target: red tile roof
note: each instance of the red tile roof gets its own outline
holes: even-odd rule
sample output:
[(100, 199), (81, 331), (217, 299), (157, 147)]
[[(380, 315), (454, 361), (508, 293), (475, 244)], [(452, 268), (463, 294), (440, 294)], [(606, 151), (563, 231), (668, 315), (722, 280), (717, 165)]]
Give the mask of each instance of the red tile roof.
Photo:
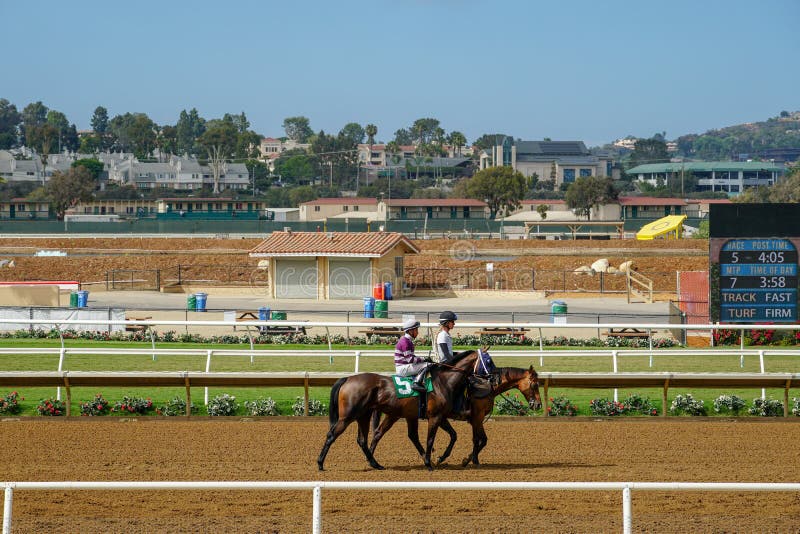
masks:
[(448, 198), (446, 199), (387, 199), (385, 202), (387, 206), (416, 207), (432, 207), (445, 206), (450, 207), (454, 206), (458, 207), (462, 206), (477, 207), (484, 207), (488, 206), (485, 202), (473, 199), (458, 199)]
[(275, 256), (279, 257), (304, 256), (335, 256), (378, 257), (383, 256), (399, 245), (404, 247), (407, 252), (418, 253), (419, 249), (410, 242), (403, 234), (394, 232), (273, 232), (270, 236), (250, 251), (250, 256)]
[(684, 199), (676, 198), (665, 198), (640, 196), (642, 197), (619, 197), (619, 204), (625, 206), (684, 206), (688, 204)]
[(376, 198), (371, 198), (353, 197), (349, 198), (343, 197), (338, 197), (334, 198), (320, 198), (310, 201), (301, 203), (300, 205), (364, 205), (373, 204), (377, 206), (378, 202)]
[(733, 202), (729, 199), (687, 199), (688, 204), (730, 204)]

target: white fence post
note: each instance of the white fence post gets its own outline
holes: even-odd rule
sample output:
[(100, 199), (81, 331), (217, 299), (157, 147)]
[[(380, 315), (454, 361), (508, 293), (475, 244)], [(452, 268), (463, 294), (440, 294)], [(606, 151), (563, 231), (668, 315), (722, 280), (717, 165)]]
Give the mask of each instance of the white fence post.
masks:
[(2, 528), (2, 534), (11, 534), (12, 509), (13, 497), (13, 485), (7, 484), (5, 488), (4, 497), (3, 519)]
[[(759, 350), (760, 371), (763, 375), (765, 372), (764, 356), (764, 352), (763, 350)], [(765, 400), (766, 396), (766, 389), (762, 387), (762, 400)]]
[[(58, 370), (60, 374), (63, 370), (63, 365), (65, 357), (65, 349), (62, 344), (59, 353), (59, 357)], [(57, 389), (57, 393), (56, 398), (57, 400), (61, 400), (61, 390), (60, 385)]]
[(355, 351), (355, 367), (354, 371), (355, 373), (359, 373), (359, 368), (361, 351)]
[[(618, 370), (618, 360), (617, 362), (618, 351), (614, 350), (613, 352), (612, 350), (613, 369), (613, 373), (617, 374)], [(614, 402), (618, 402), (618, 390), (616, 387), (614, 390)]]
[[(211, 358), (213, 350), (207, 350), (207, 357), (206, 368), (205, 372), (208, 373), (210, 372)], [(204, 402), (207, 407), (208, 404), (208, 397), (209, 393), (207, 385), (204, 389)]]
[(315, 484), (313, 491), (312, 534), (321, 534), (322, 530), (321, 491), (321, 486)]
[(631, 534), (632, 530), (631, 498), (631, 490), (629, 486), (625, 486), (623, 489), (623, 534)]

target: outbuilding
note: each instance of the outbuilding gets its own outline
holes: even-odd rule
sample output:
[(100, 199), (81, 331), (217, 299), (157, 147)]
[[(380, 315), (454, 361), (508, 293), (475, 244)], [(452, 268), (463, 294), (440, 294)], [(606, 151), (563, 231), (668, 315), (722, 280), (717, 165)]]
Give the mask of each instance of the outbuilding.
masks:
[(359, 299), (372, 294), (372, 288), (379, 283), (391, 282), (393, 287), (393, 298), (401, 297), (405, 254), (419, 254), (419, 249), (401, 233), (387, 232), (301, 232), (286, 231), (273, 233), (250, 252), (250, 256), (256, 258), (269, 258), (269, 293), (272, 298), (338, 299)]

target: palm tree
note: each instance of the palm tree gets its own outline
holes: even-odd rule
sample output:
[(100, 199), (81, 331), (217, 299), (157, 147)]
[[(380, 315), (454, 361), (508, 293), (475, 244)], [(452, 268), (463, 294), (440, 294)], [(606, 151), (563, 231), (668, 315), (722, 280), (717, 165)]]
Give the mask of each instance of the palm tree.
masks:
[(365, 128), (365, 132), (368, 137), (367, 143), (370, 145), (374, 144), (375, 140), (375, 136), (378, 130), (376, 126), (372, 124), (368, 124)]
[(457, 131), (453, 131), (450, 135), (450, 142), (454, 147), (454, 153), (459, 156), (462, 154), (461, 148), (466, 145), (466, 138), (463, 133)]

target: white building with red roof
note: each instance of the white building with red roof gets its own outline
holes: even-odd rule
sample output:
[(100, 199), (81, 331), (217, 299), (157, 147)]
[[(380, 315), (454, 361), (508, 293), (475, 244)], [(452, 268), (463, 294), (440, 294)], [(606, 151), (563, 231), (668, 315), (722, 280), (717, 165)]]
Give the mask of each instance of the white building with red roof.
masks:
[(419, 253), (419, 249), (401, 233), (385, 232), (298, 232), (287, 231), (273, 233), (248, 253), (252, 257), (269, 259), (268, 294), (274, 299), (360, 299), (371, 295), (374, 285), (390, 282), (393, 288), (393, 299), (402, 296), (404, 255)]

